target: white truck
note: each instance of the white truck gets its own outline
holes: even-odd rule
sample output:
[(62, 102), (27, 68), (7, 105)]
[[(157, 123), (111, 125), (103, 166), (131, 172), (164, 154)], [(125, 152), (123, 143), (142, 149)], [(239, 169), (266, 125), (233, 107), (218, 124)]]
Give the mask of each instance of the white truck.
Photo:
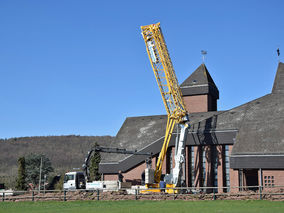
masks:
[(88, 191), (96, 190), (111, 191), (116, 191), (119, 189), (119, 185), (118, 181), (93, 181), (91, 182), (86, 180), (85, 176), (83, 172), (73, 171), (75, 172), (69, 172), (65, 174), (64, 178), (64, 182), (63, 186), (64, 190), (71, 191), (79, 189), (84, 189)]
[(85, 176), (83, 172), (69, 172), (65, 174), (64, 179), (63, 189), (66, 190), (86, 189), (86, 185)]

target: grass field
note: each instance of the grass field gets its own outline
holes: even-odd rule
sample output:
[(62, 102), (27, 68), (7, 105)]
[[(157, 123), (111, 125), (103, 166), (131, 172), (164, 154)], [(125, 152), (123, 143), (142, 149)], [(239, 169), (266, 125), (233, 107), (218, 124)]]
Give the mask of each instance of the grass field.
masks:
[(240, 212), (255, 212), (259, 213), (266, 212), (284, 212), (284, 202), (277, 201), (271, 202), (273, 201), (74, 201), (72, 202), (47, 201), (43, 202), (6, 202), (0, 203), (0, 213), (12, 213), (16, 212), (25, 213), (31, 213), (35, 212), (40, 213), (45, 213), (49, 212), (56, 213), (73, 213), (77, 212), (84, 213), (98, 212), (107, 213), (123, 213), (132, 212), (136, 213), (145, 212), (149, 213), (188, 212), (217, 213), (227, 212), (225, 213), (231, 212), (235, 213)]

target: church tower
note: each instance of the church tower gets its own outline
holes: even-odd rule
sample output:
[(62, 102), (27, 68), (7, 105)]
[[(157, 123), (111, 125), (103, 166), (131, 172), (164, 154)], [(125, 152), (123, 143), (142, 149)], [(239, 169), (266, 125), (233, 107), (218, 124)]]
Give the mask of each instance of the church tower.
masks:
[(200, 112), (217, 111), (217, 101), (219, 98), (219, 91), (208, 71), (205, 64), (201, 64), (180, 86), (186, 108), (189, 113)]

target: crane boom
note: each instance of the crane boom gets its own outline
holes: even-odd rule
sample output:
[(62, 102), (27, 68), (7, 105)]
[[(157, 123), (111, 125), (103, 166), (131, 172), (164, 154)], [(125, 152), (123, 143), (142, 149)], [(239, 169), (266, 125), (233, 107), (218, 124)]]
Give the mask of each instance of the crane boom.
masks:
[(166, 131), (163, 145), (157, 162), (156, 167), (154, 174), (154, 181), (159, 184), (162, 171), (162, 166), (172, 134), (174, 127), (176, 123), (180, 124), (181, 128), (181, 132), (178, 143), (175, 150), (175, 158), (176, 166), (173, 171), (172, 182), (176, 185), (180, 184), (181, 166), (184, 161), (184, 150), (187, 133), (189, 125), (187, 124), (188, 120), (187, 112), (182, 98), (182, 95), (176, 76), (168, 51), (160, 26), (160, 23), (145, 26), (141, 26), (142, 35), (145, 43), (150, 62), (156, 78), (168, 116)]
[(90, 170), (89, 172), (90, 167), (90, 163), (92, 154), (96, 152), (110, 153), (125, 154), (140, 155), (147, 156), (147, 159), (145, 160), (147, 165), (147, 168), (152, 166), (152, 153), (150, 152), (139, 152), (136, 150), (128, 150), (121, 148), (104, 147), (96, 145), (93, 147), (92, 147), (90, 151), (88, 151), (84, 164), (82, 166), (86, 180), (87, 181), (89, 181), (90, 177)]
[(184, 105), (180, 89), (173, 66), (171, 61), (165, 41), (160, 27), (160, 23), (154, 24), (141, 27), (143, 37), (145, 42), (148, 55), (160, 90), (167, 113), (170, 118), (177, 120), (179, 123), (186, 114), (185, 105)]

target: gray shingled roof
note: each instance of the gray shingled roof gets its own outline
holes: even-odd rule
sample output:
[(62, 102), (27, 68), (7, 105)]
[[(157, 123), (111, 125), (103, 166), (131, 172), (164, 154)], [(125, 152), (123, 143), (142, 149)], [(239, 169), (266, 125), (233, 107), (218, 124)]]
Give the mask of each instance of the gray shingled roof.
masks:
[[(166, 127), (167, 117), (166, 115), (159, 115), (155, 116), (151, 116), (131, 117), (126, 118), (115, 139), (110, 145), (111, 147), (124, 148), (130, 150), (136, 150), (138, 151), (144, 148), (150, 144), (160, 139), (164, 136)], [(108, 154), (106, 158), (102, 159), (102, 162), (117, 162), (124, 159), (130, 155), (114, 154)]]
[(184, 82), (180, 85), (182, 93), (184, 96), (193, 95), (210, 94), (214, 97), (219, 98), (219, 92), (217, 87), (214, 82), (205, 65), (206, 64), (201, 64)]
[(246, 108), (244, 118), (238, 134), (237, 139), (232, 151), (232, 155), (257, 154), (277, 154), (281, 153), (284, 154), (284, 85), (284, 63), (279, 63), (279, 64), (273, 88), (272, 93), (268, 95), (253, 101), (245, 105)]
[(270, 94), (254, 101), (246, 105), (245, 113), (236, 140), (235, 144), (232, 151), (232, 155), (257, 154), (277, 154), (281, 153), (284, 154), (284, 96), (279, 94)]

